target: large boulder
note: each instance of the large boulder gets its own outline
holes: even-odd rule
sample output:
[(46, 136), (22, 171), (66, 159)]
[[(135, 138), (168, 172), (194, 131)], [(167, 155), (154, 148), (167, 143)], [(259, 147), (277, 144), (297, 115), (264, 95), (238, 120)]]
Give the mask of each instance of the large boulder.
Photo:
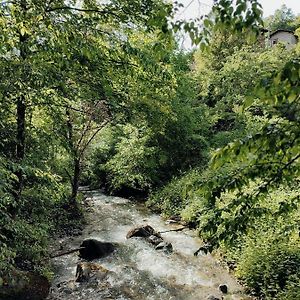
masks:
[(157, 234), (154, 229), (149, 225), (145, 225), (143, 226), (137, 227), (132, 229), (127, 233), (126, 238), (128, 239), (134, 237), (142, 237), (147, 238), (153, 235), (158, 236), (158, 232)]
[(0, 299), (11, 300), (41, 300), (46, 299), (49, 293), (50, 289), (50, 284), (47, 278), (38, 274), (31, 272), (25, 271), (15, 270), (9, 275), (5, 276), (1, 278), (0, 283)]
[(99, 241), (95, 239), (85, 239), (80, 246), (81, 248), (79, 251), (79, 256), (84, 259), (89, 260), (91, 260), (99, 258), (106, 256), (110, 254), (115, 250), (115, 246), (112, 243)]
[(171, 253), (173, 250), (171, 243), (164, 242), (163, 238), (161, 237), (160, 233), (156, 232), (150, 225), (146, 225), (138, 227), (132, 229), (127, 233), (126, 238), (128, 239), (134, 237), (141, 237), (143, 238), (155, 247), (156, 250), (162, 250), (167, 253)]

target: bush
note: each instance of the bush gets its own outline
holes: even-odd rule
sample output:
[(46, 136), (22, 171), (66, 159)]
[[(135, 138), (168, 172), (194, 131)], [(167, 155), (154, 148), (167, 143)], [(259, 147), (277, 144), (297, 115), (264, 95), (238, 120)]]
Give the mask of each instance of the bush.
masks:
[(190, 202), (190, 195), (193, 189), (197, 188), (197, 182), (199, 181), (201, 169), (192, 169), (185, 174), (180, 177), (175, 177), (165, 186), (161, 189), (151, 194), (147, 202), (147, 206), (154, 210), (158, 212), (162, 212), (166, 216), (170, 216), (175, 215), (180, 216), (182, 211)]
[(49, 273), (47, 260), (43, 260), (47, 255), (49, 238), (58, 227), (62, 226), (57, 217), (62, 209), (60, 204), (66, 197), (67, 191), (66, 186), (61, 183), (61, 178), (49, 172), (46, 172), (36, 168), (24, 168), (26, 171), (26, 185), (20, 198), (16, 200), (11, 193), (12, 186), (16, 176), (10, 171), (7, 164), (0, 166), (1, 170), (0, 191), (0, 275), (7, 274), (16, 267), (21, 269), (30, 270), (35, 270), (41, 273)]
[(255, 230), (252, 235), (246, 238), (246, 241), (242, 248), (238, 262), (237, 275), (243, 279), (247, 286), (251, 289), (258, 295), (264, 298), (275, 299), (285, 299), (294, 293), (297, 288), (292, 283), (300, 280), (300, 245), (297, 236), (287, 236), (277, 231), (273, 228), (266, 229), (262, 227), (259, 233)]
[(108, 126), (102, 130), (100, 135), (99, 135), (96, 144), (95, 142), (94, 148), (91, 154), (90, 160), (87, 162), (88, 166), (88, 176), (92, 186), (95, 187), (105, 187), (107, 183), (108, 169), (107, 171), (106, 164), (109, 160), (116, 152), (115, 148), (118, 141), (121, 135), (120, 128)]
[(300, 279), (296, 277), (293, 281), (293, 279), (288, 282), (286, 289), (278, 294), (278, 299), (281, 300), (294, 300), (299, 298), (300, 292)]
[(107, 174), (106, 178), (108, 186), (108, 190), (111, 192), (115, 192), (124, 189), (129, 189), (145, 191), (149, 190), (157, 179), (156, 179), (158, 163), (159, 159), (156, 147), (150, 144), (152, 133), (150, 129), (146, 126), (142, 126), (139, 128), (131, 124), (127, 124), (120, 127), (122, 134), (115, 146), (115, 153), (105, 164), (104, 168)]

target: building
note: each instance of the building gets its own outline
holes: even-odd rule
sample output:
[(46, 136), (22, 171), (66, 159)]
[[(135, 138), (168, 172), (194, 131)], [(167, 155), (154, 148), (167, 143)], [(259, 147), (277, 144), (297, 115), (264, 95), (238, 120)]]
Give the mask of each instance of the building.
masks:
[(294, 33), (293, 31), (287, 30), (279, 29), (269, 34), (269, 45), (272, 46), (273, 46), (279, 43), (282, 43), (286, 45), (287, 49), (291, 49), (296, 43), (297, 45), (297, 38)]

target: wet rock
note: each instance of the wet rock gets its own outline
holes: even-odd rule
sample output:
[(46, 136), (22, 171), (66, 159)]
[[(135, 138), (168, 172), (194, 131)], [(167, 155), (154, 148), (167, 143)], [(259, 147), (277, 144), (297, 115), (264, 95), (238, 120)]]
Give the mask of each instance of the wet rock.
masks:
[(100, 258), (106, 256), (110, 254), (115, 250), (115, 246), (111, 243), (106, 242), (102, 242), (94, 239), (86, 239), (88, 240), (84, 240), (80, 246), (84, 248), (79, 250), (79, 255), (80, 257), (88, 260), (92, 260), (98, 258)]
[(129, 231), (126, 237), (128, 238), (135, 237), (144, 237), (147, 241), (153, 245), (154, 245), (156, 250), (163, 250), (167, 253), (169, 253), (173, 252), (172, 244), (164, 241), (160, 234), (153, 229), (150, 225), (145, 225), (145, 226), (134, 228)]
[(155, 246), (156, 246), (163, 242), (163, 239), (161, 237), (154, 235), (150, 235), (147, 239), (147, 241)]
[(73, 289), (67, 287), (63, 289), (63, 293), (71, 295), (73, 293)]
[(103, 280), (105, 278), (109, 271), (99, 264), (95, 263), (87, 262), (82, 262), (77, 264), (76, 273), (76, 277), (75, 281), (78, 282), (85, 282), (89, 281), (92, 277), (99, 280)]
[(50, 284), (47, 278), (38, 274), (31, 272), (25, 271), (15, 270), (8, 276), (4, 276), (2, 279), (2, 284), (0, 287), (0, 299), (11, 300), (41, 300), (46, 299), (49, 293), (50, 288)]
[(205, 299), (210, 300), (220, 300), (220, 298), (218, 298), (213, 295), (210, 295)]
[(75, 281), (78, 282), (85, 282), (89, 280), (91, 273), (90, 275), (91, 271), (89, 267), (88, 269), (83, 263), (79, 263), (76, 268)]
[(213, 248), (213, 247), (210, 243), (206, 243), (200, 247), (195, 253), (194, 251), (194, 256), (196, 256), (201, 252), (205, 254), (207, 254), (211, 252), (212, 252)]
[(228, 286), (225, 284), (220, 284), (219, 287), (219, 289), (222, 293), (227, 294), (228, 292)]
[(180, 220), (179, 218), (179, 220), (175, 219), (177, 220), (172, 219), (168, 219), (165, 223), (167, 225), (174, 224), (178, 224)]
[(181, 217), (177, 215), (173, 215), (168, 219), (176, 222), (180, 222), (181, 221)]
[(70, 281), (65, 281), (61, 282), (56, 285), (57, 291), (60, 292), (67, 294), (72, 294), (76, 289), (75, 281), (73, 280), (68, 280)]
[(228, 261), (226, 262), (229, 270), (231, 271), (235, 270), (237, 266), (236, 267), (236, 262), (232, 260), (233, 261)]
[(166, 242), (162, 242), (158, 244), (155, 249), (158, 250), (163, 250), (168, 253), (169, 253), (173, 252), (173, 248), (171, 243)]
[(156, 235), (158, 235), (153, 228), (149, 225), (144, 225), (146, 226), (137, 227), (132, 229), (127, 233), (126, 238), (128, 239), (134, 237), (142, 237), (146, 238), (151, 236), (152, 235), (158, 236)]

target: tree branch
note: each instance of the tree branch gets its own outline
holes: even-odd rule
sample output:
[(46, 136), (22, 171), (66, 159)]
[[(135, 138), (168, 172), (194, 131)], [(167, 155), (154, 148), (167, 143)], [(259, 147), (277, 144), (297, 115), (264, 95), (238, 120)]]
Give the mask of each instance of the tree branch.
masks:
[(92, 141), (94, 138), (99, 132), (109, 121), (110, 120), (105, 120), (104, 123), (103, 121), (101, 125), (100, 123), (100, 125), (88, 140), (87, 142), (82, 148), (80, 152), (80, 155), (81, 157), (88, 146)]
[(281, 173), (291, 165), (299, 158), (300, 158), (300, 153), (297, 155), (288, 162), (273, 175), (268, 181), (263, 184), (259, 186), (259, 191), (256, 196), (260, 195), (264, 189), (265, 189), (274, 181), (278, 178)]
[(34, 104), (28, 104), (27, 107), (40, 106), (52, 106), (65, 108), (74, 111), (84, 114), (92, 116), (94, 116), (95, 115), (79, 108), (73, 107), (66, 104), (57, 104), (49, 102), (40, 102), (42, 103)]
[(66, 173), (72, 183), (72, 178), (73, 178), (67, 169), (68, 168), (64, 168)]
[(190, 228), (187, 226), (185, 226), (177, 229), (173, 229), (162, 231), (157, 232), (159, 233), (159, 234), (171, 232), (177, 232), (181, 231), (185, 229), (186, 229)]
[(50, 256), (50, 258), (54, 258), (62, 256), (73, 253), (79, 251), (83, 249), (85, 249), (85, 247), (80, 247), (78, 248), (77, 248), (69, 250), (56, 254)]
[(68, 6), (62, 6), (58, 7), (52, 7), (46, 8), (45, 12), (51, 12), (65, 10), (70, 10), (82, 12), (91, 13), (97, 13), (102, 14), (111, 15), (115, 17), (120, 20), (121, 18), (116, 14), (112, 12), (107, 10), (91, 9), (86, 9), (74, 7)]

